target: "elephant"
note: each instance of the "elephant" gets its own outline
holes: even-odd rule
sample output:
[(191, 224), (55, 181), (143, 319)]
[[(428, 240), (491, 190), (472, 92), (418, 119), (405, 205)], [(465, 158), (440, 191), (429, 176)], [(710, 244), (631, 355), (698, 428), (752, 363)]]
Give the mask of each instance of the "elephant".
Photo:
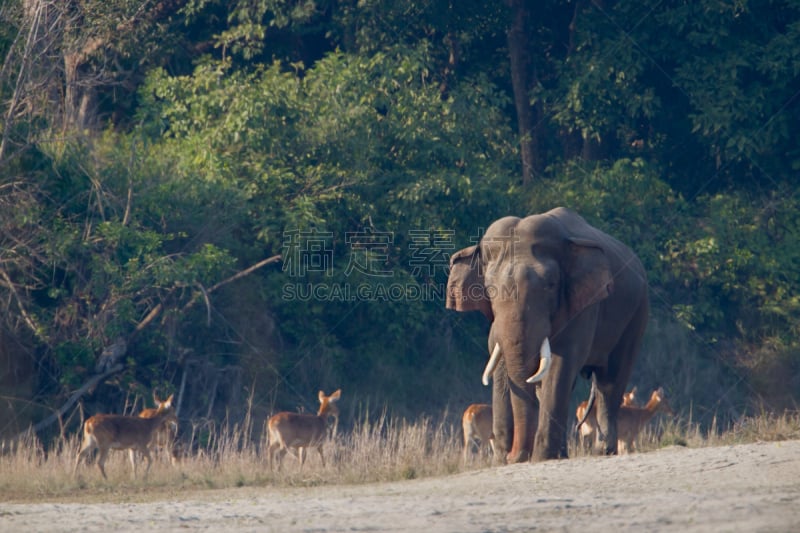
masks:
[(445, 307), (458, 311), (481, 311), (491, 323), (488, 339), (491, 356), (483, 378), (494, 377), (493, 402), (496, 453), (504, 453), (508, 463), (566, 458), (570, 396), (579, 374), (592, 379), (597, 389), (596, 407), (598, 423), (605, 438), (602, 453), (617, 453), (617, 415), (643, 337), (649, 314), (648, 288), (644, 266), (632, 250), (613, 237), (588, 224), (579, 214), (562, 207), (523, 218), (509, 216), (493, 221), (477, 244), (460, 250), (451, 256)]

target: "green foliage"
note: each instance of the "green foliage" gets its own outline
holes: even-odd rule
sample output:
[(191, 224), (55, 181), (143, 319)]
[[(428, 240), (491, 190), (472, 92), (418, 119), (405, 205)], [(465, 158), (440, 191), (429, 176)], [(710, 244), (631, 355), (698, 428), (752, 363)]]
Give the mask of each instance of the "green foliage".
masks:
[(677, 317), (692, 329), (702, 331), (711, 338), (739, 336), (751, 342), (777, 335), (793, 337), (800, 323), (799, 301), (795, 289), (797, 281), (796, 266), (800, 260), (798, 206), (797, 192), (787, 196), (774, 193), (762, 198), (742, 191), (700, 196), (690, 204), (669, 188), (655, 168), (641, 160), (620, 159), (610, 166), (569, 164), (556, 179), (544, 182), (535, 189), (528, 212), (540, 212), (554, 205), (563, 205), (573, 208), (594, 224), (633, 247), (645, 265), (651, 287), (658, 290), (656, 304), (668, 304)]
[(682, 316), (691, 327), (706, 326), (716, 333), (741, 336), (752, 343), (769, 336), (781, 336), (788, 339), (795, 338), (800, 324), (800, 300), (795, 289), (797, 281), (797, 265), (800, 260), (800, 220), (798, 216), (799, 200), (795, 191), (789, 196), (772, 195), (765, 199), (742, 193), (720, 194), (704, 197), (698, 203), (697, 223), (682, 228), (666, 243), (664, 259), (672, 263), (677, 283), (688, 289), (685, 302), (679, 307)]
[(72, 341), (65, 341), (55, 346), (53, 350), (54, 354), (54, 359), (60, 369), (64, 369), (60, 380), (62, 385), (71, 388), (78, 387), (81, 383), (87, 373), (91, 373), (94, 369), (95, 362), (93, 353), (99, 348), (91, 340), (83, 339)]
[(545, 181), (535, 187), (527, 212), (541, 212), (560, 204), (579, 212), (587, 221), (632, 247), (643, 261), (651, 285), (660, 286), (670, 281), (673, 271), (662, 259), (661, 254), (664, 245), (674, 234), (675, 228), (683, 225), (688, 207), (687, 203), (664, 182), (658, 169), (642, 159), (619, 159), (610, 165), (570, 163), (554, 179)]
[[(166, 136), (181, 143), (175, 154), (181, 172), (200, 173), (207, 180), (239, 187), (251, 202), (259, 204), (255, 231), (270, 244), (279, 242), (284, 224), (297, 227), (331, 224), (329, 213), (340, 215), (354, 209), (357, 223), (369, 217), (384, 230), (421, 225), (424, 213), (425, 225), (452, 224), (450, 215), (436, 223), (427, 207), (448, 197), (457, 202), (465, 196), (484, 202), (474, 190), (492, 192), (491, 180), (503, 175), (502, 163), (513, 151), (509, 142), (509, 129), (495, 106), (504, 102), (486, 79), (469, 80), (443, 100), (429, 70), (425, 47), (413, 54), (381, 53), (363, 58), (331, 53), (300, 77), (274, 64), (253, 73), (231, 72), (225, 63), (200, 65), (192, 77), (168, 78), (162, 70), (153, 73), (143, 91), (143, 117), (156, 117), (167, 125)], [(466, 127), (481, 123), (482, 129)]]
[[(797, 82), (800, 71), (800, 6), (795, 2), (778, 2), (767, 0), (725, 4), (710, 2), (685, 4), (661, 19), (674, 28), (684, 61), (676, 68), (674, 81), (688, 97), (692, 108), (689, 114), (693, 132), (699, 134), (714, 156), (726, 163), (739, 163), (764, 169), (770, 174), (781, 171), (787, 163), (796, 167), (798, 154), (796, 149), (797, 117), (787, 109), (800, 87)], [(793, 152), (789, 160), (776, 164), (774, 156), (785, 154), (787, 149)]]
[[(332, 268), (325, 276), (277, 277), (254, 283), (278, 320), (286, 349), (270, 357), (278, 376), (295, 373), (295, 380), (313, 390), (322, 382), (344, 382), (367, 389), (410, 375), (432, 362), (427, 354), (441, 342), (430, 338), (431, 325), (440, 321), (448, 251), (474, 234), (473, 226), (500, 215), (508, 204), (502, 189), (514, 152), (509, 128), (500, 110), (507, 100), (482, 75), (453, 86), (444, 97), (431, 70), (427, 46), (413, 52), (387, 51), (364, 57), (334, 53), (299, 74), (276, 63), (247, 71), (235, 69), (229, 62), (204, 61), (191, 76), (170, 76), (163, 70), (154, 70), (140, 91), (139, 128), (128, 135), (109, 134), (94, 146), (94, 168), (82, 168), (80, 154), (63, 160), (59, 196), (81, 198), (65, 227), (73, 228), (80, 217), (92, 218), (91, 246), (80, 232), (54, 240), (65, 247), (66, 281), (50, 292), (65, 300), (72, 298), (74, 278), (91, 280), (81, 291), (89, 302), (107, 310), (88, 333), (91, 338), (112, 339), (129, 331), (159, 301), (176, 311), (186, 308), (199, 291), (232, 271), (232, 253), (247, 262), (259, 247), (285, 253), (286, 232), (315, 230), (331, 235)], [(390, 237), (377, 255), (363, 260), (371, 265), (378, 259), (391, 278), (348, 268), (358, 252), (344, 237), (369, 231), (385, 232)], [(445, 248), (434, 267), (414, 265), (416, 249), (409, 230), (446, 233)], [(363, 290), (353, 300), (334, 296), (328, 301), (284, 295), (288, 283), (300, 283), (332, 290)], [(170, 357), (155, 341), (161, 335), (155, 331), (138, 343), (145, 348), (136, 358), (139, 377), (148, 376), (146, 368)], [(188, 325), (179, 342), (208, 352), (209, 341), (220, 326), (189, 334)], [(102, 200), (88, 212), (80, 207), (92, 190)], [(170, 313), (170, 323), (198, 315)], [(217, 308), (223, 313), (243, 313), (232, 304)], [(449, 205), (463, 205), (464, 215), (453, 212)]]
[[(550, 110), (553, 124), (568, 133), (578, 133), (584, 141), (620, 143), (625, 146), (647, 134), (641, 129), (658, 115), (663, 105), (647, 73), (651, 63), (647, 51), (636, 45), (637, 36), (618, 31), (619, 22), (600, 9), (589, 9), (582, 14), (577, 31), (575, 48), (566, 61), (556, 65), (555, 85), (540, 85), (534, 95)], [(638, 3), (615, 6), (615, 15), (626, 19), (639, 17), (649, 8)]]
[[(65, 395), (93, 373), (98, 354), (117, 338), (135, 338), (115, 391), (142, 395), (150, 384), (175, 387), (181, 369), (195, 398), (192, 414), (232, 403), (245, 384), (228, 377), (238, 369), (255, 385), (257, 402), (291, 408), (321, 388), (344, 386), (411, 412), (480, 395), (476, 377), (486, 354), (484, 318), (442, 310), (448, 254), (470, 243), (495, 218), (568, 206), (636, 250), (646, 266), (654, 304), (704, 341), (731, 340), (756, 346), (767, 338), (790, 359), (796, 357), (798, 322), (798, 200), (796, 187), (800, 53), (800, 12), (796, 1), (541, 3), (530, 21), (530, 59), (539, 82), (529, 96), (540, 112), (541, 150), (549, 169), (536, 183), (521, 186), (506, 38), (512, 14), (505, 4), (421, 2), (236, 1), (200, 0), (149, 5), (122, 0), (73, 6), (82, 14), (50, 49), (59, 53), (21, 62), (25, 27), (19, 1), (2, 6), (0, 93), (10, 103), (16, 91), (28, 98), (11, 113), (4, 106), (2, 130), (11, 143), (0, 165), (0, 284), (7, 328), (54, 372), (43, 378)], [(72, 131), (58, 120), (62, 79), (48, 79), (47, 91), (31, 91), (73, 45), (99, 36), (106, 44), (84, 58), (77, 73), (109, 124), (105, 131)], [(322, 269), (298, 271), (314, 250), (295, 250), (292, 238), (316, 236), (328, 262)], [(283, 265), (252, 272), (229, 285), (221, 282), (272, 254), (284, 254)], [(131, 28), (114, 37), (121, 20)], [(360, 248), (351, 237), (367, 239)]]
[[(171, 201), (163, 196), (148, 199), (134, 169), (118, 174), (130, 158), (125, 143), (117, 144), (118, 136), (110, 135), (95, 148), (97, 166), (86, 166), (86, 147), (67, 145), (61, 154), (50, 155), (55, 179), (43, 183), (38, 192), (40, 217), (33, 239), (26, 238), (24, 251), (30, 255), (24, 271), (19, 271), (18, 282), (33, 289), (33, 300), (19, 304), (30, 307), (31, 326), (41, 342), (53, 350), (53, 362), (63, 374), (63, 385), (70, 387), (94, 372), (94, 360), (101, 350), (116, 339), (128, 337), (142, 319), (160, 303), (179, 309), (195, 296), (196, 286), (212, 284), (231, 271), (233, 264), (228, 252), (209, 243), (192, 248), (184, 244), (181, 252), (170, 251), (178, 238), (158, 224), (159, 219), (145, 207)], [(27, 215), (3, 228), (7, 235), (27, 236), (31, 231)], [(133, 203), (127, 189), (138, 192)]]

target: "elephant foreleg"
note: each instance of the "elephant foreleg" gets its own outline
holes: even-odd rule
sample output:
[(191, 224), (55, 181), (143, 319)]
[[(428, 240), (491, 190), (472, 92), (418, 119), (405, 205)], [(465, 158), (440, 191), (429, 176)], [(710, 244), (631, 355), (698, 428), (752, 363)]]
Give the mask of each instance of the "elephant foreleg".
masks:
[(495, 460), (502, 464), (506, 462), (506, 457), (511, 448), (514, 428), (508, 379), (504, 362), (501, 357), (493, 374), (493, 392), (492, 397), (493, 419), (493, 432), (494, 436), (493, 445)]
[(553, 361), (553, 367), (545, 379), (539, 392), (540, 403), (538, 427), (535, 435), (532, 460), (537, 461), (548, 459), (564, 458), (568, 457), (568, 436), (570, 427), (569, 416), (569, 401), (572, 389), (572, 385), (577, 375), (575, 365), (561, 357), (555, 357)]

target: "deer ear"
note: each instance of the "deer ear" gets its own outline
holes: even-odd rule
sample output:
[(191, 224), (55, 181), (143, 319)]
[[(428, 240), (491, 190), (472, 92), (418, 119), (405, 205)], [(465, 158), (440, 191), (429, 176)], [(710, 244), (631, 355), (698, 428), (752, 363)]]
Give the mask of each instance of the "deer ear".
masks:
[(334, 402), (339, 400), (341, 396), (341, 389), (338, 389), (333, 393), (329, 396), (330, 401)]
[(319, 402), (321, 403), (324, 401), (325, 397), (324, 391), (320, 390), (319, 389), (318, 396)]
[(493, 321), (493, 313), (491, 307), (491, 302), (485, 290), (484, 279), (481, 271), (479, 246), (475, 245), (456, 252), (451, 258), (447, 289), (446, 308), (462, 312), (466, 311), (479, 310), (491, 321)]

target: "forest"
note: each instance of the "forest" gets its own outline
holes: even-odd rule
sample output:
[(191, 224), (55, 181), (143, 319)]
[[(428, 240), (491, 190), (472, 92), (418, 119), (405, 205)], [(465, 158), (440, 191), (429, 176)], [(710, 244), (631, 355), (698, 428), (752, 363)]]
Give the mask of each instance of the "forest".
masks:
[[(0, 437), (11, 437), (32, 426), (42, 435), (76, 431), (82, 416), (150, 405), (152, 392), (175, 393), (181, 421), (238, 421), (247, 413), (262, 418), (278, 410), (316, 411), (317, 391), (342, 389), (342, 423), (386, 411), (405, 417), (460, 413), (468, 403), (489, 400), (490, 390), (481, 385), (489, 325), (481, 313), (457, 313), (444, 308), (449, 256), (476, 241), (493, 220), (566, 206), (634, 249), (647, 270), (651, 305), (649, 325), (631, 383), (643, 392), (662, 385), (682, 416), (705, 426), (735, 424), (743, 414), (795, 410), (800, 388), (800, 0), (506, 0), (502, 2), (416, 0), (0, 0)], [(573, 401), (585, 398), (589, 383), (579, 379)]]

